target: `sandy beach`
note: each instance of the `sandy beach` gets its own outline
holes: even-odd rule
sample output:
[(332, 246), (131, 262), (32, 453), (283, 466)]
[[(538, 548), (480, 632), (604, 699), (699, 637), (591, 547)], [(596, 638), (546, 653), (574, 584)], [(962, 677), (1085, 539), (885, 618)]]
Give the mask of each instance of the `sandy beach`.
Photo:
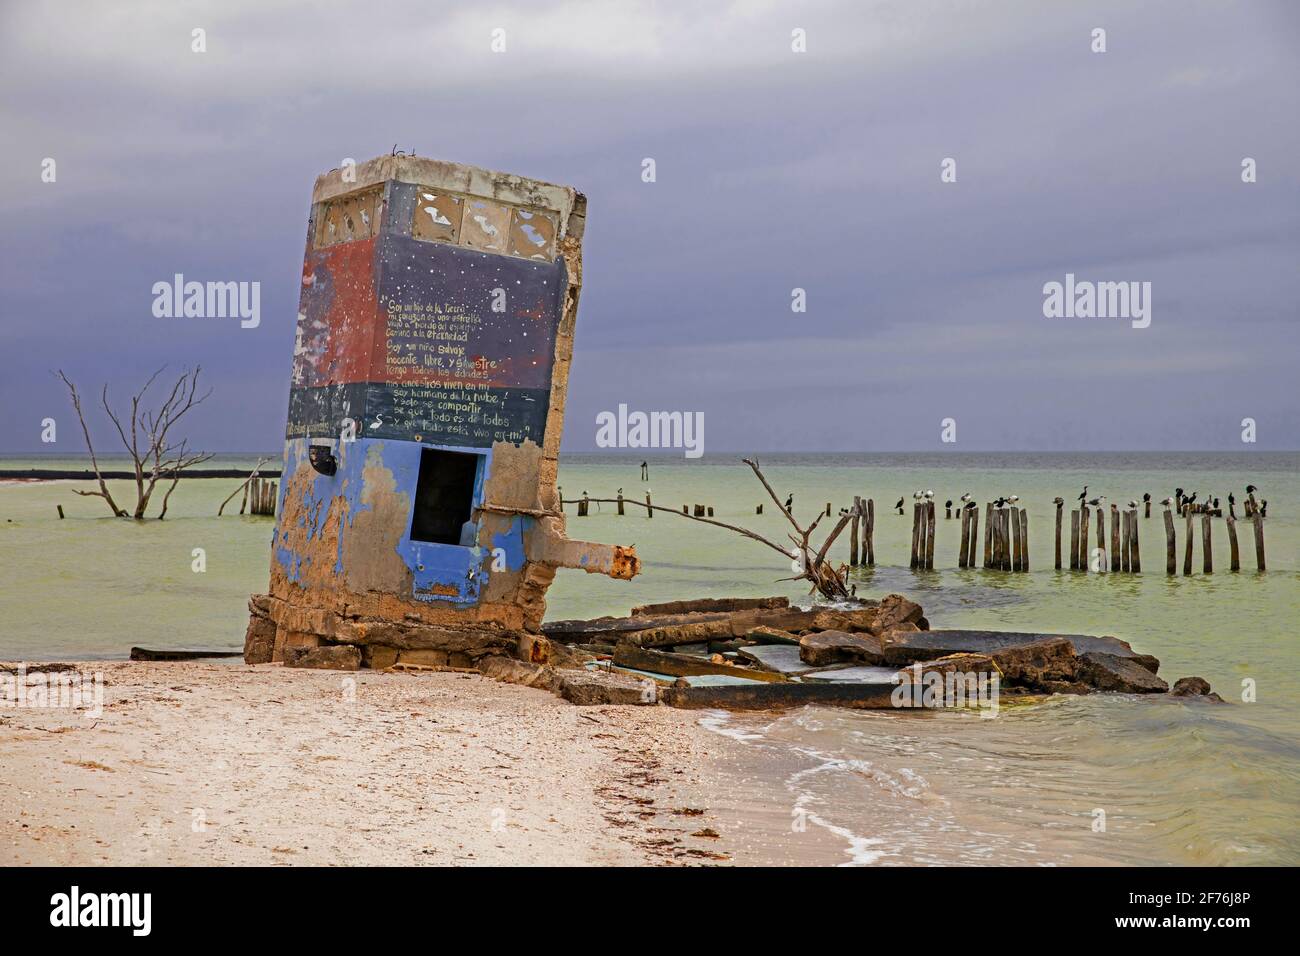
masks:
[(57, 708), (1, 709), (0, 719), (0, 865), (251, 865), (571, 865), (718, 864), (732, 859), (707, 807), (695, 802), (706, 787), (707, 768), (730, 741), (698, 726), (699, 715), (658, 707), (575, 707), (543, 691), (458, 673), (355, 673), (287, 671), (276, 665), (97, 662), (81, 665), (82, 673), (103, 672), (104, 704), (99, 718)]

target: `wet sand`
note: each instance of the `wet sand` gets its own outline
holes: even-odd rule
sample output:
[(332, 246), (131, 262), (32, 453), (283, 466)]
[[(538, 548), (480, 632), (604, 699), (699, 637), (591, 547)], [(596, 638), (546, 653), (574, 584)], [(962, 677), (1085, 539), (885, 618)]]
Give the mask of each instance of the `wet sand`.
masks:
[(726, 865), (733, 856), (706, 802), (732, 742), (699, 726), (699, 714), (660, 707), (576, 707), (538, 690), (456, 673), (399, 674), (326, 672), (203, 662), (167, 663), (97, 662), (80, 666), (83, 673), (102, 672), (105, 684), (102, 714), (96, 718), (69, 709), (0, 707), (0, 865), (409, 864), (462, 865)]

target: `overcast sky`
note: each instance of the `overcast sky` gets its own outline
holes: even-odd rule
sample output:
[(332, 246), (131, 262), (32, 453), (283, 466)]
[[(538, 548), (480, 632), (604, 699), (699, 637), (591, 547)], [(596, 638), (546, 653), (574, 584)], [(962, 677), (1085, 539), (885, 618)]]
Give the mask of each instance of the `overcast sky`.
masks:
[[(283, 436), (304, 232), (316, 174), (394, 148), (573, 185), (589, 196), (582, 294), (563, 448), (594, 451), (597, 412), (629, 408), (705, 412), (706, 451), (1240, 449), (1241, 419), (1256, 419), (1259, 449), (1300, 449), (1300, 132), (1300, 3), (1223, 0), (1148, 2), (766, 2), (266, 3), (259, 0), (40, 3), (0, 2), (0, 210), (0, 453), (82, 450), (57, 367), (93, 394), (107, 380), (123, 398), (158, 366), (201, 365), (215, 392), (189, 425), (190, 443), (221, 451), (279, 448)], [(262, 322), (253, 330), (235, 320), (154, 318), (150, 287), (180, 271), (187, 279), (260, 281)], [(1080, 280), (1151, 282), (1151, 326), (1140, 330), (1124, 319), (1046, 319), (1042, 285), (1070, 273)], [(40, 444), (41, 419), (59, 420), (58, 446)], [(957, 420), (957, 444), (940, 444), (940, 421)], [(206, 29), (207, 53), (190, 52), (193, 28)], [(791, 312), (793, 288), (806, 289), (807, 313)], [(1258, 182), (1242, 183), (1243, 158), (1256, 160)], [(956, 183), (939, 180), (944, 158), (956, 159)], [(807, 53), (791, 51), (793, 29), (806, 30)], [(57, 181), (41, 182), (44, 158), (56, 159)], [(642, 182), (643, 158), (656, 160), (657, 182)], [(491, 52), (493, 29), (505, 29), (506, 53)], [(1106, 29), (1106, 53), (1091, 52), (1096, 27)], [(93, 420), (101, 443), (110, 446), (106, 421)]]

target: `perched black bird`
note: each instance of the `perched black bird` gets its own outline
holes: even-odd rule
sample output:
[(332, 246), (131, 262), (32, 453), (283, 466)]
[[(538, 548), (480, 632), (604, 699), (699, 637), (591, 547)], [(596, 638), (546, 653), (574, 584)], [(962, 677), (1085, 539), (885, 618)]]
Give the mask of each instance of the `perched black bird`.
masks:
[(900, 497), (900, 498), (894, 507), (896, 508), (899, 514), (903, 514), (904, 497)]
[(1216, 497), (1213, 500), (1213, 508), (1217, 511), (1220, 507), (1220, 499)]
[(1087, 494), (1088, 486), (1085, 484), (1081, 493), (1076, 500), (1083, 502), (1087, 500)]
[(1151, 493), (1144, 493), (1142, 497), (1142, 502), (1150, 502), (1151, 498)]
[(951, 508), (953, 503), (951, 499), (950, 499), (945, 502), (945, 508), (949, 509)]
[(793, 499), (793, 495), (791, 492), (788, 496), (785, 502), (784, 507), (787, 512), (791, 511)]
[(1004, 497), (1000, 497), (995, 500), (994, 504), (997, 509), (1002, 509), (1007, 502), (1007, 499)]
[(1251, 485), (1247, 485), (1246, 490), (1247, 495), (1252, 494), (1258, 489), (1252, 483)]

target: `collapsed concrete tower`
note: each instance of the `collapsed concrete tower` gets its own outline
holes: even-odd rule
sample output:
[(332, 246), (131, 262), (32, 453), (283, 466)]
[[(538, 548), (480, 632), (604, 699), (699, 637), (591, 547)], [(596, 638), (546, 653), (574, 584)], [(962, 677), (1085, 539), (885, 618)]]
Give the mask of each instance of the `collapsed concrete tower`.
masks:
[(318, 176), (313, 193), (293, 361), (292, 382), (268, 594), (253, 596), (244, 655), (249, 663), (287, 660), (324, 666), (389, 666), (397, 662), (468, 666), (486, 656), (533, 647), (556, 568), (567, 567), (628, 579), (640, 568), (634, 549), (569, 541), (556, 491), (557, 466), (580, 285), (585, 197), (573, 189), (473, 167), (407, 156), (385, 156)]

